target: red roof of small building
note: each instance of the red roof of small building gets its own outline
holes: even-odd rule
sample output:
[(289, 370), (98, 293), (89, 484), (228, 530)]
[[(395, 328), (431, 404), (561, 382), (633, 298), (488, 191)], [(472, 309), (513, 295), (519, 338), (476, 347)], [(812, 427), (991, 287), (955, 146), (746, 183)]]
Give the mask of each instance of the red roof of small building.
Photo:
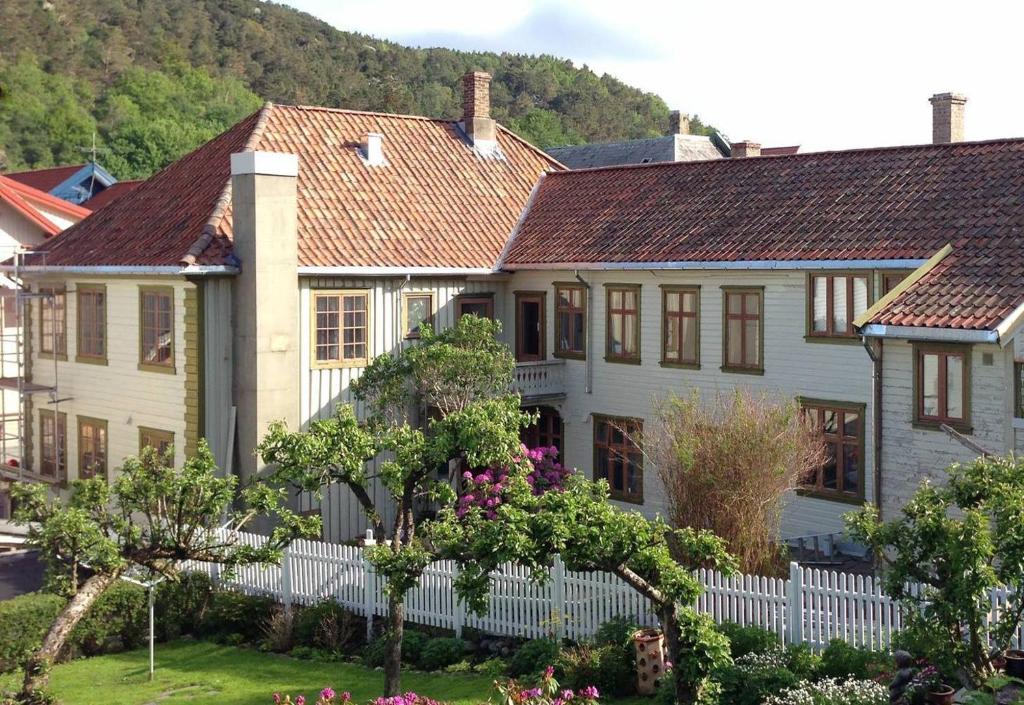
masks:
[[(546, 155), (499, 125), (496, 138), (503, 158), (479, 156), (455, 122), (418, 117), (270, 104), (168, 167), (47, 244), (47, 266), (135, 265), (154, 266), (231, 264), (230, 154), (247, 150), (294, 153), (299, 156), (298, 197), (299, 266), (416, 267), (493, 268), (541, 173), (561, 167)], [(386, 165), (367, 167), (360, 155), (360, 146), (370, 132), (383, 134)]]
[(1024, 298), (1024, 139), (930, 145), (570, 171), (545, 176), (502, 264), (511, 270), (563, 264), (709, 262), (824, 260), (919, 260), (929, 258), (949, 242), (954, 251), (927, 275), (878, 314), (872, 322), (989, 330), (1006, 317)]
[(48, 192), (83, 168), (85, 164), (71, 165), (7, 173), (7, 177), (33, 188)]
[(39, 227), (47, 235), (54, 235), (61, 231), (61, 227), (49, 219), (43, 211), (52, 211), (77, 222), (89, 215), (90, 211), (80, 206), (68, 202), (6, 176), (0, 174), (0, 200), (8, 204)]
[(119, 181), (105, 188), (98, 193), (87, 200), (82, 206), (94, 212), (132, 191), (143, 182), (140, 180), (131, 180), (127, 181)]

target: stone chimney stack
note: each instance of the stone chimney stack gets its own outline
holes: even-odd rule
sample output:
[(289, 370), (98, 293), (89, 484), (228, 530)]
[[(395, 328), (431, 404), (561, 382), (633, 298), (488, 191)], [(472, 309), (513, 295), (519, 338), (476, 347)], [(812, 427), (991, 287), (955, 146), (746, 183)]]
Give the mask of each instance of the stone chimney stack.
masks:
[(670, 112), (669, 135), (686, 135), (690, 134), (690, 122), (688, 116), (677, 110)]
[(933, 109), (933, 132), (932, 143), (939, 144), (964, 141), (964, 108), (967, 98), (960, 94), (952, 93), (934, 94), (929, 100)]
[(240, 272), (235, 279), (233, 296), (235, 369), (234, 376), (234, 403), (237, 408), (238, 474), (243, 481), (259, 473), (265, 466), (253, 453), (272, 421), (282, 420), (292, 429), (297, 429), (299, 421), (299, 313), (297, 235), (297, 189), (298, 157), (293, 154), (265, 152), (244, 152), (231, 155), (233, 230), (234, 252), (240, 261)]
[(490, 116), (490, 87), (491, 75), (485, 72), (475, 71), (463, 75), (463, 123), (465, 132), (476, 147), (492, 147), (496, 142), (496, 123)]
[(732, 143), (730, 146), (731, 150), (730, 157), (733, 158), (756, 157), (761, 155), (761, 144), (748, 140)]

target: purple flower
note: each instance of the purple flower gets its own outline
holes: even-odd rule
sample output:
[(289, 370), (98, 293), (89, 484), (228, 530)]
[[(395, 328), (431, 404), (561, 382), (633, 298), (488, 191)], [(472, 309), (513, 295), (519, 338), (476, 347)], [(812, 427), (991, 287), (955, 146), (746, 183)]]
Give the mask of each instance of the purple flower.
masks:
[(343, 703), (347, 703), (351, 701), (351, 696), (350, 692), (345, 691), (347, 692), (343, 692), (341, 696), (341, 700)]
[(473, 473), (467, 470), (463, 472), (462, 477), (467, 480), (473, 480)]
[(554, 670), (553, 666), (549, 665), (545, 670), (544, 675), (544, 680), (548, 680), (552, 678), (554, 674)]
[(320, 698), (324, 700), (330, 700), (334, 698), (336, 694), (330, 687), (325, 687), (320, 693)]
[(583, 688), (579, 691), (579, 696), (585, 699), (590, 700), (596, 700), (599, 698), (599, 694), (598, 690), (595, 686), (591, 685)]
[(304, 696), (302, 695), (297, 695), (295, 701), (295, 705), (305, 705), (306, 700)]
[(561, 699), (564, 701), (568, 701), (574, 699), (574, 692), (570, 689), (564, 689), (560, 695)]

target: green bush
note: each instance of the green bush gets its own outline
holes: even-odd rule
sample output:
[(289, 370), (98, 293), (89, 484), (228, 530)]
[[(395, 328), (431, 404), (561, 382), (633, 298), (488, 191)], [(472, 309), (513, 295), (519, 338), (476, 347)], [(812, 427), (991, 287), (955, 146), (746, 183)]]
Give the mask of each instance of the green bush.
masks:
[(198, 630), (199, 635), (229, 644), (256, 643), (261, 640), (263, 626), (271, 615), (276, 605), (271, 598), (251, 596), (227, 590), (218, 590), (213, 593), (211, 601)]
[(6, 672), (16, 669), (23, 658), (40, 646), (44, 637), (55, 619), (65, 604), (65, 600), (61, 596), (45, 593), (30, 593), (0, 602), (0, 673)]
[(633, 649), (633, 636), (641, 627), (634, 619), (625, 617), (615, 617), (599, 626), (593, 637), (594, 643), (600, 646), (605, 645), (613, 645)]
[(779, 639), (772, 633), (757, 626), (743, 626), (730, 622), (725, 622), (718, 626), (718, 630), (730, 640), (730, 653), (734, 660), (751, 653), (764, 653), (779, 646)]
[(481, 662), (475, 666), (475, 671), (479, 674), (493, 678), (497, 678), (506, 675), (508, 670), (508, 662), (504, 659), (500, 657), (492, 657)]
[(428, 635), (419, 631), (408, 629), (403, 630), (402, 649), (402, 660), (406, 663), (417, 666), (421, 664), (421, 658), (425, 647), (431, 639)]
[(560, 651), (559, 644), (553, 640), (543, 639), (526, 641), (515, 653), (509, 663), (509, 674), (514, 677), (519, 677), (538, 674), (550, 665), (554, 665), (558, 658)]
[(86, 656), (94, 656), (110, 651), (114, 645), (112, 641), (117, 640), (121, 649), (133, 649), (142, 645), (148, 633), (148, 599), (145, 589), (135, 584), (119, 581), (111, 585), (97, 600), (70, 634), (68, 644)]
[(801, 680), (790, 668), (786, 651), (777, 645), (773, 650), (759, 653), (751, 652), (737, 659), (735, 663), (723, 669), (716, 675), (722, 689), (721, 702), (731, 705), (759, 705), (769, 696), (796, 685)]
[(460, 638), (433, 638), (428, 641), (422, 649), (418, 664), (423, 670), (432, 671), (440, 670), (457, 663), (463, 660), (467, 652), (466, 643)]
[(852, 678), (858, 680), (866, 680), (871, 679), (892, 669), (891, 659), (888, 654), (878, 652), (865, 648), (854, 647), (839, 639), (831, 641), (826, 649), (822, 652), (818, 669), (818, 674), (822, 677), (830, 677), (840, 679)]
[(371, 668), (375, 668), (383, 666), (386, 658), (388, 645), (387, 640), (384, 636), (380, 636), (367, 644), (363, 649), (362, 658), (364, 665)]
[(818, 675), (821, 662), (821, 657), (814, 652), (809, 645), (804, 644), (786, 646), (785, 651), (785, 657), (788, 669), (801, 680), (812, 679)]
[(332, 652), (351, 653), (361, 642), (365, 629), (365, 622), (351, 611), (344, 608), (332, 600), (324, 600), (312, 606), (302, 609), (297, 616), (295, 636), (298, 644)]
[(636, 672), (632, 651), (620, 645), (606, 644), (598, 646), (583, 643), (562, 651), (556, 664), (560, 675), (560, 683), (574, 690), (590, 685), (596, 686), (601, 693), (611, 696), (626, 696), (634, 693), (636, 685)]
[(214, 589), (211, 579), (203, 573), (184, 573), (176, 581), (161, 583), (156, 589), (154, 610), (156, 635), (159, 640), (168, 641), (176, 639), (183, 635), (196, 635), (199, 631), (213, 597)]

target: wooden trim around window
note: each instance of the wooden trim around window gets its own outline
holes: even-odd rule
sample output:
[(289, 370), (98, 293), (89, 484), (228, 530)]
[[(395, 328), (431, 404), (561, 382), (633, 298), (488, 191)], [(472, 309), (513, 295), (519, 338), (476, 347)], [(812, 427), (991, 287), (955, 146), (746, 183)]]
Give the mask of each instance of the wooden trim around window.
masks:
[[(39, 337), (38, 358), (47, 359), (67, 360), (67, 324), (68, 312), (67, 287), (65, 283), (41, 283), (36, 291), (41, 294), (45, 291), (52, 291), (53, 297), (39, 296)], [(43, 334), (44, 330), (43, 313), (48, 304), (52, 305), (52, 299), (59, 295), (63, 297), (62, 328), (63, 350), (59, 351), (53, 350), (46, 350), (43, 345)]]
[[(554, 292), (554, 350), (551, 357), (578, 360), (585, 360), (587, 347), (587, 318), (590, 314), (588, 307), (588, 288), (578, 282), (553, 282)], [(559, 305), (559, 290), (569, 289), (581, 292), (582, 309), (570, 309), (570, 312), (582, 312), (583, 318), (583, 338), (581, 342), (582, 351), (564, 350), (559, 349), (561, 337), (561, 321)]]
[(402, 293), (402, 300), (401, 325), (402, 334), (405, 339), (415, 339), (420, 337), (419, 330), (413, 331), (409, 331), (408, 306), (408, 300), (412, 298), (428, 298), (428, 314), (426, 319), (421, 323), (427, 323), (433, 325), (435, 315), (433, 291), (411, 291)]
[(156, 450), (160, 450), (157, 446), (153, 446), (152, 443), (146, 443), (147, 436), (152, 440), (158, 443), (165, 442), (168, 444), (171, 450), (170, 464), (173, 468), (175, 452), (174, 441), (175, 435), (173, 431), (169, 431), (141, 426), (138, 428), (139, 444), (139, 450), (140, 454), (146, 447), (152, 447)]
[[(175, 291), (173, 286), (155, 286), (143, 285), (139, 287), (138, 304), (138, 370), (171, 374), (176, 374), (175, 360), (177, 350), (176, 341), (176, 312)], [(146, 294), (168, 295), (171, 303), (170, 314), (171, 321), (170, 332), (170, 355), (166, 363), (157, 363), (146, 361), (144, 354), (144, 298)]]
[[(547, 359), (546, 349), (547, 327), (546, 315), (547, 305), (547, 291), (513, 291), (515, 304), (514, 318), (515, 332), (515, 356), (517, 361), (542, 361)], [(540, 312), (539, 321), (540, 328), (539, 335), (539, 357), (535, 360), (531, 357), (524, 357), (522, 350), (522, 336), (524, 332), (521, 326), (520, 305), (522, 300), (539, 299)]]
[[(336, 369), (366, 367), (373, 355), (372, 349), (373, 335), (373, 315), (370, 289), (311, 289), (310, 294), (310, 365), (311, 369)], [(345, 359), (344, 354), (344, 296), (364, 296), (366, 301), (365, 316), (365, 357)], [(317, 360), (317, 302), (318, 298), (338, 298), (338, 359), (324, 360)]]
[(861, 461), (858, 471), (858, 493), (855, 495), (819, 487), (802, 486), (795, 491), (800, 495), (849, 504), (860, 505), (865, 501), (866, 491), (865, 483), (867, 475), (866, 470), (867, 453), (866, 442), (866, 428), (867, 424), (866, 411), (867, 407), (866, 403), (827, 400), (804, 397), (796, 397), (802, 412), (806, 407), (817, 408), (825, 408), (840, 411), (857, 413), (860, 417), (858, 439)]
[[(662, 292), (661, 299), (662, 308), (661, 319), (661, 357), (660, 366), (668, 368), (699, 370), (700, 366), (701, 290), (699, 285), (664, 285), (660, 286)], [(674, 293), (694, 293), (696, 303), (695, 308), (695, 359), (691, 361), (671, 361), (666, 359), (668, 320), (667, 296)]]
[[(944, 424), (964, 433), (972, 434), (971, 419), (971, 345), (931, 343), (913, 343), (913, 404), (912, 427), (924, 429), (938, 429)], [(963, 395), (963, 419), (951, 419), (947, 417), (926, 417), (922, 415), (923, 395), (923, 367), (920, 356), (927, 353), (956, 354), (963, 357), (963, 375), (962, 379)], [(939, 387), (939, 404), (943, 403), (947, 384), (946, 375), (940, 372), (945, 367), (940, 364)]]
[[(604, 423), (621, 427), (634, 426), (641, 435), (643, 431), (643, 419), (599, 414), (592, 414), (592, 426), (593, 466), (592, 477), (595, 482), (602, 479), (608, 481), (610, 490), (609, 499), (635, 504), (644, 504), (644, 471), (643, 458), (641, 453), (641, 463), (637, 479), (638, 492), (632, 495), (617, 491), (612, 486), (606, 470), (599, 472), (598, 454), (599, 450), (598, 435), (599, 425)], [(640, 453), (639, 445), (636, 452)]]
[(473, 292), (475, 293), (460, 294), (455, 297), (456, 313), (455, 319), (457, 323), (463, 314), (461, 309), (464, 304), (484, 304), (486, 308), (486, 317), (494, 321), (494, 300), (495, 296), (493, 292)]
[[(852, 342), (860, 345), (860, 340), (853, 323), (861, 314), (855, 313), (852, 292), (852, 279), (865, 277), (867, 298), (865, 311), (869, 310), (875, 301), (873, 272), (869, 270), (823, 271), (808, 271), (805, 282), (805, 339), (809, 342), (847, 343)], [(837, 333), (832, 330), (833, 322), (833, 311), (834, 281), (835, 277), (845, 277), (851, 282), (848, 286), (850, 294), (847, 301), (847, 309), (849, 333)], [(813, 329), (814, 305), (814, 279), (822, 276), (827, 279), (826, 300), (826, 331), (816, 333)]]
[[(76, 302), (76, 351), (75, 362), (103, 365), (108, 365), (109, 338), (108, 333), (108, 307), (109, 301), (105, 284), (75, 284)], [(103, 294), (103, 320), (102, 325), (103, 351), (102, 355), (82, 353), (82, 335), (84, 328), (82, 323), (83, 297), (85, 293), (92, 294)]]
[[(642, 360), (641, 350), (642, 338), (641, 328), (642, 322), (642, 285), (638, 284), (605, 283), (605, 361), (613, 363), (641, 365)], [(635, 354), (627, 355), (611, 353), (611, 319), (612, 315), (610, 303), (611, 296), (614, 291), (627, 292), (636, 292), (636, 324), (634, 334), (634, 340)]]
[[(105, 419), (77, 415), (77, 466), (76, 470), (78, 479), (84, 479), (83, 470), (85, 464), (84, 460), (83, 427), (89, 426), (97, 430), (102, 428), (103, 434), (103, 477), (109, 481), (110, 475), (109, 438), (108, 423)], [(90, 475), (91, 478), (98, 475)]]
[[(39, 409), (39, 438), (40, 464), (38, 470), (34, 473), (39, 477), (50, 482), (66, 483), (68, 476), (68, 451), (67, 414), (63, 412), (55, 412), (51, 409)], [(44, 419), (52, 419), (54, 423), (54, 440), (58, 457), (54, 459), (55, 470), (53, 475), (43, 474), (42, 469), (42, 464), (46, 459), (44, 444)], [(59, 451), (61, 430), (63, 430), (63, 465), (60, 461)]]
[[(720, 287), (722, 291), (722, 364), (720, 369), (724, 372), (744, 374), (763, 375), (765, 364), (764, 355), (765, 327), (765, 286), (724, 285)], [(758, 318), (759, 322), (759, 366), (745, 366), (729, 365), (728, 360), (728, 294), (757, 294), (759, 298)]]

